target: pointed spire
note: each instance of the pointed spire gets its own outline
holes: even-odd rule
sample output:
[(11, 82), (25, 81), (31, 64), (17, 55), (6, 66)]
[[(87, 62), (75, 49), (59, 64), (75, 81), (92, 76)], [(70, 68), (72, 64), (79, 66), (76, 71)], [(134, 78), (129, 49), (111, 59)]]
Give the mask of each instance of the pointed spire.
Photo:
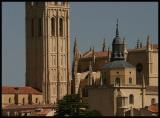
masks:
[(94, 45), (92, 51), (93, 62), (95, 65), (95, 52)]
[(137, 47), (135, 48), (139, 48), (140, 46), (140, 41), (138, 37), (137, 42)]
[(123, 40), (123, 44), (125, 44), (125, 40), (126, 40), (124, 36)]
[(74, 47), (73, 52), (74, 54), (79, 53), (78, 49), (77, 38), (75, 35)]
[(104, 37), (102, 49), (103, 52), (107, 50), (106, 49), (105, 39)]
[(151, 38), (149, 34), (147, 37), (147, 45), (149, 45), (151, 40)]
[(92, 51), (93, 55), (95, 53), (95, 49), (93, 45)]
[(117, 18), (116, 31), (116, 37), (120, 36), (119, 35), (118, 22), (118, 18)]
[(142, 42), (140, 42), (140, 48), (142, 48), (143, 44), (142, 46)]
[(93, 50), (92, 49), (90, 45), (90, 50), (89, 51)]
[(109, 52), (110, 54), (109, 50), (109, 46), (108, 48), (108, 63), (110, 60), (110, 55)]

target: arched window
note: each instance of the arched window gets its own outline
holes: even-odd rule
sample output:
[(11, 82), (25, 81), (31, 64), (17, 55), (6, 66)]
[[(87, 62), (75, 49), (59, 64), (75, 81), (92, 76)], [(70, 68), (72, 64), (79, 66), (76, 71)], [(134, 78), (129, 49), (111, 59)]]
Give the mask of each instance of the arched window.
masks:
[(55, 25), (55, 18), (53, 16), (51, 19), (51, 35), (54, 36), (55, 36), (55, 28), (56, 30)]
[(132, 79), (133, 78), (129, 77), (129, 84), (132, 84)]
[(63, 36), (63, 19), (61, 17), (59, 20), (59, 30), (60, 36)]
[(24, 106), (25, 102), (25, 98), (22, 99), (22, 103)]
[(31, 22), (31, 36), (34, 37), (34, 19), (32, 17)]
[(42, 18), (39, 18), (38, 21), (38, 28), (39, 26), (38, 31), (38, 36), (42, 36)]
[(12, 102), (10, 97), (9, 99), (9, 103), (11, 103)]
[(129, 97), (129, 102), (130, 104), (134, 104), (134, 97), (132, 93)]
[(120, 86), (120, 78), (118, 76), (115, 81), (115, 84), (119, 86)]
[(38, 103), (38, 98), (36, 98), (35, 103)]
[(156, 103), (155, 98), (152, 98), (151, 101), (151, 105), (155, 104)]

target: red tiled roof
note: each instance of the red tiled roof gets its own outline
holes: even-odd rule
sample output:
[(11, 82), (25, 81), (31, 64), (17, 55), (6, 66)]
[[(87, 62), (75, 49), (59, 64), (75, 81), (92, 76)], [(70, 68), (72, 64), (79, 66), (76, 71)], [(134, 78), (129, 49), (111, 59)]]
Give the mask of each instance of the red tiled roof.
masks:
[(155, 113), (156, 112), (157, 114), (158, 110), (158, 105), (152, 104), (154, 105), (149, 106), (148, 109), (150, 111)]
[(7, 110), (12, 109), (19, 109), (23, 110), (26, 109), (24, 110), (29, 109), (27, 110), (31, 109), (40, 108), (48, 109), (46, 108), (51, 108), (55, 107), (55, 104), (32, 104), (20, 105), (10, 104), (12, 105), (5, 106), (3, 109)]
[[(108, 55), (108, 51), (103, 51), (105, 52), (102, 51), (98, 51), (100, 52), (95, 52), (95, 56), (98, 57), (107, 57)], [(85, 58), (88, 57), (92, 57), (92, 53), (91, 53), (88, 55), (84, 56)], [(109, 51), (109, 54), (111, 54), (111, 51)], [(82, 58), (83, 58), (83, 57), (82, 56)]]
[(14, 93), (23, 94), (43, 94), (41, 92), (31, 87), (13, 87), (3, 86), (2, 89), (2, 94), (16, 94)]

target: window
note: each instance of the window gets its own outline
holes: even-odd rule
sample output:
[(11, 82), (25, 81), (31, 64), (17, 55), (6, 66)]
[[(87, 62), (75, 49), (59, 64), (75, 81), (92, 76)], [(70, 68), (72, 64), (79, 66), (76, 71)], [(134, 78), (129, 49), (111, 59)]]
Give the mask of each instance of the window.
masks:
[(129, 80), (129, 84), (132, 84), (132, 78), (130, 76)]
[(134, 97), (132, 93), (129, 97), (129, 102), (130, 104), (134, 104)]
[(116, 85), (120, 86), (120, 78), (117, 77), (115, 83)]
[(9, 99), (9, 103), (11, 103), (12, 102), (10, 97)]
[(22, 99), (22, 103), (24, 106), (25, 102), (25, 98)]
[(38, 28), (39, 26), (38, 31), (38, 36), (41, 36), (42, 34), (42, 18), (39, 18), (38, 21)]
[(156, 103), (155, 98), (152, 98), (151, 101), (151, 105), (155, 104)]
[(35, 103), (38, 103), (38, 98), (36, 98)]
[(55, 18), (53, 16), (51, 19), (51, 35), (54, 36), (55, 36)]
[(32, 17), (31, 24), (31, 36), (34, 37), (34, 19)]
[(59, 20), (59, 30), (60, 36), (63, 36), (63, 19), (61, 17)]

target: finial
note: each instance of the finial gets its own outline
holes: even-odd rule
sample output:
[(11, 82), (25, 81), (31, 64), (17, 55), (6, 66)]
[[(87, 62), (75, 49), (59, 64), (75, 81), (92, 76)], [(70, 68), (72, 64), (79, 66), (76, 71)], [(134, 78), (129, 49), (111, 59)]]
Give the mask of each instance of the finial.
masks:
[(147, 37), (147, 45), (151, 44), (150, 43), (151, 38), (149, 34)]
[(102, 50), (103, 52), (106, 51), (105, 39), (104, 37), (103, 44)]
[(118, 23), (118, 18), (117, 18), (116, 31), (116, 36), (119, 36)]
[(126, 40), (124, 36), (123, 40), (123, 44), (125, 44), (125, 40)]
[(95, 50), (93, 45), (92, 51), (94, 52)]
[(109, 50), (109, 46), (108, 48), (108, 62), (110, 61), (110, 57)]
[(90, 50), (88, 51), (91, 51), (92, 50), (90, 45)]
[(142, 48), (142, 42), (140, 42), (140, 48)]
[(140, 46), (139, 42), (140, 43), (139, 37), (137, 40), (137, 48), (141, 47)]

